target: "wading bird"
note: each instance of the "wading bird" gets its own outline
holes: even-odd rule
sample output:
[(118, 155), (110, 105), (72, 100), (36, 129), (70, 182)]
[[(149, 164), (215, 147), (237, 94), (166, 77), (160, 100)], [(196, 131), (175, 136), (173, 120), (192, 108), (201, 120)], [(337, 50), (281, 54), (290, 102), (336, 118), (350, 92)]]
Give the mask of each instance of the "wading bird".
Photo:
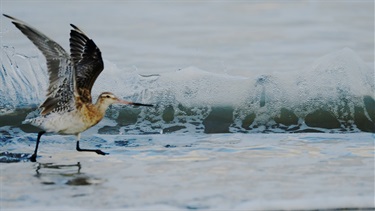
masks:
[(91, 39), (75, 25), (71, 24), (72, 29), (70, 33), (70, 55), (57, 43), (24, 22), (4, 14), (5, 17), (10, 18), (12, 22), (23, 34), (29, 38), (38, 49), (42, 52), (46, 59), (49, 77), (49, 86), (47, 90), (46, 100), (40, 106), (41, 111), (39, 116), (35, 118), (25, 120), (24, 123), (29, 123), (44, 130), (38, 133), (34, 154), (30, 158), (31, 162), (36, 162), (37, 153), (40, 140), (42, 135), (47, 132), (51, 132), (66, 135), (76, 135), (77, 139), (76, 146), (77, 151), (95, 152), (101, 155), (107, 154), (98, 149), (81, 149), (79, 145), (80, 133), (95, 125), (102, 120), (109, 105), (116, 103), (139, 106), (153, 106), (148, 104), (144, 104), (125, 101), (118, 98), (113, 94), (109, 92), (104, 92), (100, 94), (95, 104), (92, 103), (91, 90), (95, 81), (104, 68), (101, 52), (92, 39)]

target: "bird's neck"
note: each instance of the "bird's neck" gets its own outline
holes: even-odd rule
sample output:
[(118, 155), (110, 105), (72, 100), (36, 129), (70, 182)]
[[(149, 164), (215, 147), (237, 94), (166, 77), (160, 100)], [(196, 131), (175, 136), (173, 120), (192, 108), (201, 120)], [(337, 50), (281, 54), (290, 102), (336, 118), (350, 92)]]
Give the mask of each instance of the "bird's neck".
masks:
[(106, 102), (99, 99), (98, 99), (96, 103), (95, 102), (95, 106), (102, 115), (104, 116), (104, 115), (110, 104), (106, 103)]

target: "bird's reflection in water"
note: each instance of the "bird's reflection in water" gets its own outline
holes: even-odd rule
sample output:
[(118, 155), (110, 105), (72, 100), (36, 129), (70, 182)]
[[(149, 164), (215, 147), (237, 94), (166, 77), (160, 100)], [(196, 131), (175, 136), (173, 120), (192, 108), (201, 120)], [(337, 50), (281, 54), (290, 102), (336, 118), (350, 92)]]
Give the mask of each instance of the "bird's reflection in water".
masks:
[(39, 178), (42, 184), (47, 185), (71, 185), (75, 186), (90, 185), (97, 184), (100, 180), (92, 178), (81, 172), (82, 166), (80, 162), (75, 163), (77, 164), (65, 164), (43, 163), (38, 163), (35, 170), (36, 172), (35, 177)]

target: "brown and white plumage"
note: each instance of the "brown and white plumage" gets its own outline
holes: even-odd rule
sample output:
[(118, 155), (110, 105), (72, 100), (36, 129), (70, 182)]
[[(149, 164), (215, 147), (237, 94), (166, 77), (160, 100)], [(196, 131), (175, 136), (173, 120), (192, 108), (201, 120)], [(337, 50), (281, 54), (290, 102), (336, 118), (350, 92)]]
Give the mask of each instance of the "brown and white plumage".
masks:
[(91, 91), (95, 81), (104, 68), (101, 52), (92, 39), (91, 39), (81, 30), (72, 24), (72, 29), (70, 33), (70, 55), (57, 43), (39, 31), (20, 20), (4, 14), (4, 16), (11, 19), (13, 24), (25, 35), (26, 35), (43, 54), (46, 58), (49, 77), (49, 85), (47, 91), (46, 100), (40, 105), (41, 111), (40, 116), (36, 118), (27, 120), (24, 122), (32, 124), (43, 129), (38, 135), (37, 144), (34, 153), (30, 159), (35, 162), (40, 137), (46, 132), (53, 132), (61, 134), (73, 134), (77, 136), (77, 151), (91, 151), (105, 155), (101, 150), (94, 150), (80, 149), (79, 142), (80, 133), (86, 130), (99, 122), (103, 117), (108, 106), (114, 103), (143, 106), (152, 106), (152, 105), (129, 102), (121, 100), (111, 93), (107, 92), (103, 92), (98, 98), (95, 104), (92, 103)]

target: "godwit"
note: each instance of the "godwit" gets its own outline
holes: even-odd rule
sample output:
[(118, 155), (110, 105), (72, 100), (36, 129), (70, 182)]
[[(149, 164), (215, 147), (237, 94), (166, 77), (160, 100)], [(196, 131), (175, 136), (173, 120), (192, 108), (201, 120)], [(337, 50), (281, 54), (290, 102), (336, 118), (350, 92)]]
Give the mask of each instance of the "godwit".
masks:
[(31, 40), (38, 49), (42, 52), (46, 59), (49, 77), (49, 86), (47, 90), (46, 100), (40, 106), (41, 111), (38, 117), (31, 119), (25, 120), (24, 123), (28, 123), (43, 129), (38, 135), (34, 152), (30, 158), (31, 162), (36, 162), (38, 148), (41, 136), (47, 132), (51, 132), (66, 135), (76, 135), (77, 139), (76, 146), (77, 151), (95, 152), (101, 155), (107, 154), (98, 149), (81, 149), (79, 145), (80, 133), (97, 124), (104, 116), (108, 106), (115, 103), (139, 106), (153, 106), (148, 104), (144, 104), (125, 101), (118, 98), (113, 94), (109, 92), (102, 92), (94, 105), (92, 102), (91, 90), (95, 81), (104, 68), (100, 50), (93, 41), (82, 31), (71, 23), (72, 29), (70, 35), (70, 55), (57, 43), (24, 22), (4, 14), (4, 16), (11, 19), (13, 24), (26, 36)]

